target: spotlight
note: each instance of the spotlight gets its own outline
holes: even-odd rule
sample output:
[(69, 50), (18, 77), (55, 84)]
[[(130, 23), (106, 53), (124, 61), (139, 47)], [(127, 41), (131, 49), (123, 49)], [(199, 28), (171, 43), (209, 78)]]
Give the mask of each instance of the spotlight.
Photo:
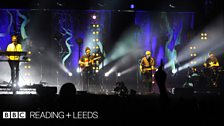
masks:
[(177, 71), (177, 69), (173, 69), (172, 72), (174, 75)]
[(96, 25), (95, 24), (92, 25), (95, 29)]
[(193, 49), (191, 45), (190, 48), (191, 49)]
[(108, 77), (109, 75), (109, 73), (105, 73), (105, 75), (103, 76)]
[(93, 15), (92, 18), (93, 19), (95, 20), (96, 19), (96, 15)]
[(71, 78), (72, 74), (70, 71), (68, 74)]
[(93, 43), (94, 42), (97, 40), (93, 39)]
[(26, 60), (29, 62), (32, 60), (29, 58)]
[(99, 28), (99, 25), (97, 23), (96, 27)]
[(94, 35), (97, 33), (93, 32)]
[(173, 6), (171, 2), (169, 5), (170, 8), (175, 8), (174, 4)]
[(207, 33), (201, 33), (201, 40), (207, 40)]
[(80, 73), (81, 72), (81, 68), (78, 67), (76, 70), (77, 73)]
[(31, 53), (31, 51), (28, 51), (29, 56)]
[(23, 67), (26, 69), (29, 67), (25, 66)]
[(63, 4), (59, 2), (56, 2), (57, 5), (61, 7), (63, 6)]
[(99, 32), (98, 31), (95, 32), (98, 36)]
[(120, 71), (119, 73), (118, 71), (117, 76), (120, 77), (121, 75)]
[(100, 71), (97, 69), (96, 72), (97, 73)]
[(98, 47), (100, 46), (96, 46), (96, 49), (100, 48)]
[(132, 3), (130, 6), (131, 9), (134, 9), (135, 7), (134, 3), (133, 5)]
[(100, 40), (97, 38), (96, 41), (97, 42)]
[(196, 49), (196, 46), (195, 46), (192, 48)]

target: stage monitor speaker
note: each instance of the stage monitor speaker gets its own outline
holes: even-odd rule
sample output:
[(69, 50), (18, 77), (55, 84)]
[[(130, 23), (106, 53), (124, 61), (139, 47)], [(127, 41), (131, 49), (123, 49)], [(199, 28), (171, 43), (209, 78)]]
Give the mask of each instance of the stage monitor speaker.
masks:
[(175, 95), (182, 96), (192, 96), (194, 92), (193, 88), (175, 88), (174, 93)]
[(86, 91), (77, 91), (77, 95), (87, 95), (89, 93)]
[(130, 95), (136, 95), (137, 91), (133, 89), (130, 90)]
[(37, 94), (41, 95), (41, 96), (45, 95), (43, 96), (56, 95), (57, 91), (57, 87), (43, 87), (41, 86), (36, 88)]

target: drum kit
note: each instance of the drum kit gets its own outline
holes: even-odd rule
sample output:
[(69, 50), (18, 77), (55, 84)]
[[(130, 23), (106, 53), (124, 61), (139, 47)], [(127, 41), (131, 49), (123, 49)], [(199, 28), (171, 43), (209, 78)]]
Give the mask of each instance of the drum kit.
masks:
[(220, 76), (222, 76), (224, 72), (223, 68), (218, 66), (213, 66), (215, 67), (206, 67), (202, 68), (202, 70), (201, 71), (197, 71), (196, 68), (192, 68), (190, 74), (189, 72), (188, 80), (189, 78), (189, 82), (193, 83), (193, 87), (196, 88), (218, 88), (220, 85), (220, 80), (222, 77)]

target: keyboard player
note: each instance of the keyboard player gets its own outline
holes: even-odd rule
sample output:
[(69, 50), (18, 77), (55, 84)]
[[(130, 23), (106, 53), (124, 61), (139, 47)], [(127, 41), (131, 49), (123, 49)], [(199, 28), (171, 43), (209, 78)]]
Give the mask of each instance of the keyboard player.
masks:
[[(9, 64), (11, 71), (11, 78), (12, 86), (16, 84), (16, 87), (18, 87), (19, 75), (19, 67), (20, 59), (20, 55), (9, 55), (7, 56)], [(22, 45), (18, 43), (18, 36), (16, 35), (12, 35), (11, 37), (11, 41), (12, 41), (7, 47), (7, 52), (20, 52), (24, 51), (22, 49)]]

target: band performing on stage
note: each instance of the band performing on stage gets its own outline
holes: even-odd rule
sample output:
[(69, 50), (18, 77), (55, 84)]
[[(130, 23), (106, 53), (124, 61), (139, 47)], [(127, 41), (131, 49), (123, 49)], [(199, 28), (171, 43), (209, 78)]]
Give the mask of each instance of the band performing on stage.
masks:
[[(210, 52), (204, 64), (204, 68), (200, 71), (196, 67), (192, 67), (186, 76), (187, 77), (188, 76), (189, 78), (183, 86), (183, 87), (187, 87), (186, 84), (191, 87), (194, 87), (195, 89), (200, 88), (201, 83), (207, 83), (209, 84), (207, 86), (203, 86), (207, 88), (212, 87), (217, 87), (218, 85), (218, 80), (220, 76), (221, 69), (218, 61), (214, 54)], [(155, 66), (155, 61), (153, 57), (151, 55), (151, 51), (147, 50), (146, 52), (145, 50), (145, 55), (139, 60), (140, 84), (138, 85), (139, 89), (138, 90), (145, 94), (155, 93), (153, 87), (156, 82), (155, 80), (154, 82), (154, 73), (158, 70)], [(81, 75), (82, 79), (81, 79), (83, 87), (83, 90), (88, 91), (90, 86), (94, 79), (93, 78), (94, 73), (93, 64), (94, 66), (96, 60), (102, 59), (102, 57), (91, 54), (91, 49), (87, 46), (85, 50), (85, 55), (82, 56), (79, 60), (79, 65), (81, 69)]]
[(169, 123), (182, 122), (199, 121), (202, 125), (206, 120), (210, 120), (214, 126), (217, 119), (222, 121), (224, 110), (224, 35), (223, 0), (50, 0), (1, 0), (0, 7), (0, 120), (4, 118), (4, 122), (20, 119), (55, 121), (64, 120), (68, 121), (91, 120), (110, 120), (108, 124), (116, 120), (127, 122), (139, 120), (139, 124), (145, 120), (146, 124), (159, 123)]
[[(186, 83), (183, 84), (183, 87), (194, 87), (195, 89), (210, 88), (210, 87), (217, 88), (219, 87), (219, 81), (221, 77), (222, 69), (217, 58), (214, 53), (210, 52), (208, 55), (208, 57), (205, 62), (204, 60), (203, 69), (201, 70), (197, 69), (196, 67), (192, 67), (188, 72), (187, 79)], [(91, 48), (87, 47), (85, 49), (85, 55), (84, 55), (79, 59), (78, 63), (80, 68), (81, 80), (82, 90), (86, 91), (90, 91), (90, 89), (97, 85), (98, 87), (100, 82), (98, 81), (99, 77), (97, 75), (99, 68), (99, 64), (103, 62), (103, 58), (102, 54), (98, 54), (99, 52), (100, 51), (91, 52)], [(155, 85), (156, 81), (154, 81), (154, 74), (157, 70), (157, 69), (155, 65), (156, 64), (154, 59), (152, 56), (151, 51), (147, 50), (142, 58), (139, 59), (139, 65), (138, 63), (139, 71), (140, 75), (139, 80), (138, 90), (144, 94), (148, 94), (155, 93), (155, 89), (153, 88)], [(2, 55), (6, 55), (8, 60), (7, 60), (9, 64), (11, 71), (11, 79), (10, 83), (13, 88), (13, 85), (17, 89), (19, 88), (18, 84), (19, 80), (19, 63), (23, 61), (19, 58), (23, 55), (26, 55), (26, 52), (23, 52), (22, 46), (18, 41), (18, 36), (14, 35), (12, 35), (11, 39), (12, 43), (9, 44), (5, 53), (1, 52), (0, 53)], [(101, 90), (98, 88), (96, 88), (96, 90)], [(205, 83), (207, 84), (202, 84)]]
[[(215, 23), (213, 30), (207, 29), (207, 25), (201, 24), (195, 16), (195, 11), (188, 11), (185, 13), (180, 13), (175, 11), (171, 13), (169, 11), (165, 13), (159, 11), (152, 14), (150, 11), (135, 11), (128, 13), (125, 11), (100, 11), (80, 11), (72, 10), (68, 12), (59, 12), (55, 10), (36, 10), (41, 16), (46, 14), (46, 18), (35, 21), (36, 20), (34, 11), (14, 10), (0, 9), (0, 19), (5, 20), (0, 27), (0, 62), (8, 62), (6, 67), (4, 63), (0, 64), (0, 69), (7, 72), (0, 73), (0, 84), (14, 87), (19, 90), (25, 85), (32, 85), (37, 84), (48, 85), (57, 85), (59, 89), (61, 84), (67, 82), (73, 82), (77, 84), (78, 90), (97, 93), (113, 93), (119, 83), (121, 85), (117, 87), (125, 87), (130, 90), (134, 90), (139, 94), (158, 94), (158, 84), (154, 76), (160, 66), (160, 60), (164, 62), (163, 70), (168, 73), (166, 84), (167, 84), (167, 89), (170, 93), (175, 88), (193, 88), (196, 90), (215, 88), (220, 88), (221, 79), (223, 78), (223, 62), (222, 39), (216, 36), (222, 37), (221, 32), (222, 21)], [(27, 52), (32, 52), (29, 58), (32, 58), (32, 62), (27, 61)], [(195, 25), (203, 25), (197, 27)], [(199, 20), (204, 21), (204, 19)], [(205, 30), (200, 29), (205, 28)], [(217, 35), (212, 34), (217, 33)]]

